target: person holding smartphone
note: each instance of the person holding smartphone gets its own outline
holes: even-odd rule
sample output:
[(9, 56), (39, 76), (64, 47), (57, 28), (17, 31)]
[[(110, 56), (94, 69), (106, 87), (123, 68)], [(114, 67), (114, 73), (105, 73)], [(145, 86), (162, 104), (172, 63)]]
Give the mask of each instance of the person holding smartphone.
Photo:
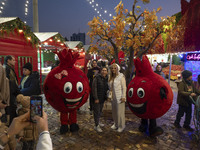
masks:
[[(4, 149), (4, 146), (9, 142), (10, 138), (17, 134), (23, 129), (26, 127), (31, 125), (30, 118), (30, 111), (29, 111), (25, 114), (15, 118), (12, 122), (9, 128), (8, 127), (8, 131), (4, 134), (0, 136), (0, 149)], [(39, 139), (37, 145), (36, 150), (52, 150), (52, 141), (50, 137), (50, 132), (49, 134), (48, 127), (47, 115), (44, 111), (42, 117), (36, 116), (35, 115), (34, 119), (36, 122), (36, 126), (38, 130), (39, 136), (40, 134)]]

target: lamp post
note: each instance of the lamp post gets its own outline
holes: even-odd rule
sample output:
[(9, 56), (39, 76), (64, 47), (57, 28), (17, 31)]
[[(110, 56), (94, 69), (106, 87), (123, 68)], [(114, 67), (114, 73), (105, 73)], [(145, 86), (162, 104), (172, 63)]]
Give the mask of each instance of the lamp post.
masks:
[(38, 12), (38, 0), (33, 0), (33, 32), (39, 32), (39, 25)]

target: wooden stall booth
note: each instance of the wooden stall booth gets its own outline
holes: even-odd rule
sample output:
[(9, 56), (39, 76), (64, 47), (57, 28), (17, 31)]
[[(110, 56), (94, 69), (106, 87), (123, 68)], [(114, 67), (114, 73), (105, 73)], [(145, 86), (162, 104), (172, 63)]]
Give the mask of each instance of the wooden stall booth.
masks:
[(0, 18), (0, 57), (2, 65), (4, 62), (4, 60), (7, 55), (12, 55), (14, 56), (16, 61), (15, 68), (16, 73), (19, 81), (22, 76), (22, 68), (25, 63), (30, 62), (33, 66), (33, 71), (38, 71), (37, 47), (39, 41), (37, 37), (31, 32), (31, 28), (28, 26), (17, 17), (8, 17), (6, 18)]

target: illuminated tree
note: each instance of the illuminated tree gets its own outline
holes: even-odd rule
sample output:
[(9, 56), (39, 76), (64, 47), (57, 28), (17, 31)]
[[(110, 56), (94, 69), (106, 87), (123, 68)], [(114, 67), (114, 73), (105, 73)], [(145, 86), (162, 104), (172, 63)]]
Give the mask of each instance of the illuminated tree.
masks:
[[(88, 33), (89, 37), (90, 35), (91, 43), (93, 43), (95, 39), (96, 41), (96, 44), (90, 45), (92, 46), (91, 51), (104, 51), (103, 53), (108, 54), (114, 54), (114, 57), (116, 61), (116, 63), (119, 63), (118, 56), (118, 52), (121, 48), (123, 46), (124, 36), (124, 31), (126, 23), (125, 22), (125, 15), (127, 12), (127, 10), (124, 10), (124, 8), (122, 2), (121, 2), (116, 6), (115, 11), (116, 9), (116, 16), (114, 16), (111, 20), (107, 22), (103, 22), (99, 17), (94, 17), (93, 20), (88, 23), (90, 30)], [(108, 47), (107, 49), (103, 49), (102, 47)], [(110, 48), (111, 45), (112, 47), (112, 49), (108, 49)], [(108, 50), (108, 52), (104, 52), (106, 51), (104, 50)]]
[[(162, 40), (161, 33), (166, 32), (166, 26), (173, 26), (175, 22), (175, 17), (170, 17), (164, 18), (164, 17), (159, 20), (156, 14), (162, 9), (160, 8), (155, 9), (151, 11), (146, 9), (142, 11), (141, 7), (136, 5), (139, 0), (134, 0), (133, 6), (130, 12), (124, 8), (121, 1), (116, 8), (116, 16), (107, 23), (103, 23), (103, 21), (99, 18), (94, 17), (94, 19), (88, 23), (91, 29), (89, 33), (92, 43), (96, 38), (97, 42), (94, 46), (97, 52), (102, 45), (106, 46), (109, 42), (113, 47), (115, 59), (118, 64), (118, 51), (124, 48), (125, 52), (129, 57), (129, 61), (128, 68), (126, 74), (127, 84), (130, 80), (130, 76), (133, 70), (133, 58), (136, 53), (138, 57), (142, 57), (143, 54), (152, 53), (150, 54), (161, 53), (165, 53), (164, 48)], [(150, 0), (140, 0), (145, 4), (150, 2)]]

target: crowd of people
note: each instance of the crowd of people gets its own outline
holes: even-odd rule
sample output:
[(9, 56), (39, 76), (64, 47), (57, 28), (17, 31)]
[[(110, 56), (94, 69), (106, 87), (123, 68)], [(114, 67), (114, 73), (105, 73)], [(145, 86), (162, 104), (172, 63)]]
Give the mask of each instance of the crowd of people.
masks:
[[(52, 144), (48, 128), (47, 114), (44, 111), (42, 117), (37, 116), (33, 117), (36, 123), (30, 123), (30, 106), (30, 96), (37, 95), (41, 94), (39, 78), (39, 73), (32, 70), (32, 63), (25, 63), (22, 69), (23, 75), (20, 83), (18, 86), (18, 79), (14, 70), (16, 61), (14, 56), (9, 55), (5, 57), (4, 67), (0, 63), (0, 102), (1, 120), (2, 124), (0, 124), (0, 129), (3, 129), (0, 135), (0, 149), (16, 149), (16, 137), (23, 143), (22, 148), (24, 150), (30, 150), (34, 149), (37, 142), (36, 149), (40, 150), (45, 149), (52, 150)], [(37, 130), (39, 139), (38, 142), (34, 141), (37, 138), (31, 137)], [(27, 134), (20, 135), (24, 130)], [(36, 126), (36, 129), (33, 127)]]
[[(41, 94), (41, 92), (38, 72), (33, 71), (33, 67), (31, 63), (26, 63), (23, 67), (23, 74), (19, 86), (17, 78), (14, 68), (15, 64), (15, 56), (7, 56), (5, 59), (4, 68), (0, 63), (0, 87), (1, 85), (0, 94), (0, 108), (2, 115), (0, 120), (8, 125), (5, 130), (6, 132), (0, 135), (0, 149), (10, 146), (12, 147), (16, 144), (8, 144), (10, 143), (14, 143), (15, 138), (19, 134), (21, 130), (26, 130), (26, 126), (31, 126), (34, 124), (30, 122), (30, 110), (26, 109), (23, 113), (18, 113), (18, 103), (16, 102), (21, 102), (31, 95), (37, 95)], [(90, 98), (89, 97), (90, 105), (90, 111), (91, 115), (93, 114), (95, 123), (94, 128), (97, 132), (103, 132), (102, 128), (104, 124), (100, 122), (100, 119), (105, 101), (110, 101), (112, 105), (112, 112), (113, 124), (111, 127), (112, 130), (116, 130), (118, 132), (122, 132), (125, 128), (125, 113), (126, 91), (126, 81), (124, 73), (120, 72), (121, 69), (126, 70), (126, 65), (120, 66), (115, 63), (111, 64), (109, 67), (105, 65), (100, 68), (97, 63), (97, 60), (93, 60), (91, 67), (88, 71), (87, 76), (89, 81), (89, 85), (91, 89)], [(179, 107), (174, 126), (181, 129), (180, 121), (185, 112), (185, 121), (183, 127), (189, 131), (194, 131), (190, 126), (192, 110), (192, 103), (189, 97), (196, 98), (200, 94), (198, 89), (196, 89), (192, 81), (192, 72), (186, 70), (182, 72), (183, 79), (178, 85), (178, 94), (177, 103)], [(43, 117), (35, 116), (37, 131), (38, 131), (39, 138), (38, 143), (33, 138), (28, 140), (24, 137), (19, 137), (23, 142), (23, 150), (29, 150), (33, 149), (34, 145), (37, 143), (37, 149), (52, 149), (52, 144), (50, 136), (48, 129), (47, 114), (43, 111)], [(148, 123), (148, 119), (141, 119), (141, 124), (139, 127), (139, 131), (143, 132), (146, 128)], [(165, 75), (162, 71), (161, 65), (157, 64), (154, 71), (165, 79)], [(149, 123), (156, 127), (156, 119), (149, 119)], [(160, 128), (159, 133), (155, 136), (162, 134), (163, 132), (162, 128)], [(30, 132), (35, 132), (32, 128)], [(151, 132), (151, 129), (148, 130)]]

